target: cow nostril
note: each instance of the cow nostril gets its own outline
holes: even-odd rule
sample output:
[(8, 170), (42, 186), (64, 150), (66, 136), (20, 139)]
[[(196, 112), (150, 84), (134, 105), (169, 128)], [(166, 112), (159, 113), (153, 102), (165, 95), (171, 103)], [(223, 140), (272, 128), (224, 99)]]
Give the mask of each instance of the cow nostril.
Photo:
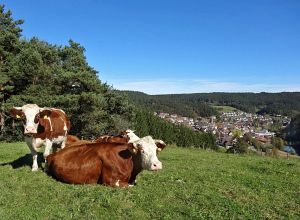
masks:
[(155, 167), (158, 165), (154, 164), (152, 165)]

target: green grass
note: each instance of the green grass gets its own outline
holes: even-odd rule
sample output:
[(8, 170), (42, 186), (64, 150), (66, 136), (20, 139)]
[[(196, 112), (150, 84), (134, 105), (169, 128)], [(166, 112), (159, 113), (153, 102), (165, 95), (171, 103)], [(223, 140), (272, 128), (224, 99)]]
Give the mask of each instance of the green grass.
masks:
[(217, 110), (217, 111), (221, 113), (222, 112), (228, 112), (241, 111), (233, 107), (229, 106), (212, 105), (210, 106), (212, 107)]
[[(68, 185), (56, 181), (41, 171), (32, 172), (28, 165), (31, 161), (30, 155), (24, 156), (30, 152), (24, 143), (14, 143), (8, 144), (0, 143), (0, 219), (300, 219), (300, 161), (296, 159), (280, 159), (252, 156), (242, 156), (191, 149), (168, 147), (158, 155), (164, 166), (161, 172), (153, 172), (143, 171), (138, 178), (138, 186), (126, 189), (111, 188), (98, 185)], [(13, 162), (14, 168), (8, 163)]]

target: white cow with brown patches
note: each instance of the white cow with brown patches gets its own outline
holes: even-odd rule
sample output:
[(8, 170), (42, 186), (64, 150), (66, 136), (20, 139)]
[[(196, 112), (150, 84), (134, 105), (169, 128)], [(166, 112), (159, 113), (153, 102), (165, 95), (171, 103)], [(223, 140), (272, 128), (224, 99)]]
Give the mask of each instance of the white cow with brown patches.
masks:
[(65, 147), (66, 138), (70, 128), (70, 122), (64, 111), (60, 109), (50, 108), (41, 108), (35, 104), (27, 104), (21, 107), (16, 107), (12, 108), (10, 112), (12, 116), (16, 119), (22, 120), (24, 126), (24, 130), (25, 140), (31, 152), (33, 160), (32, 171), (38, 171), (37, 152), (39, 148), (43, 145), (45, 145), (44, 158), (45, 158), (49, 155), (54, 146), (54, 152), (57, 146), (63, 148)]

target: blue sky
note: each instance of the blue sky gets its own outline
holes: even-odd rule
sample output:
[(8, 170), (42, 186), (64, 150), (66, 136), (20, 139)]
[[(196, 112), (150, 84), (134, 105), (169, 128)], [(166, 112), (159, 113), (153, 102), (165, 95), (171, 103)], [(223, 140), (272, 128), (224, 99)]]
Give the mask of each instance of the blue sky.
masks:
[(28, 39), (34, 36), (54, 44), (66, 45), (69, 39), (76, 41), (86, 48), (86, 56), (89, 64), (98, 71), (101, 80), (119, 89), (142, 91), (151, 94), (206, 92), (261, 92), (300, 91), (300, 0), (212, 0), (208, 1), (194, 0), (127, 0), (45, 1), (36, 0), (18, 1), (4, 1), (0, 4), (5, 4), (6, 9), (12, 9), (14, 19), (24, 19), (23, 30), (23, 37)]

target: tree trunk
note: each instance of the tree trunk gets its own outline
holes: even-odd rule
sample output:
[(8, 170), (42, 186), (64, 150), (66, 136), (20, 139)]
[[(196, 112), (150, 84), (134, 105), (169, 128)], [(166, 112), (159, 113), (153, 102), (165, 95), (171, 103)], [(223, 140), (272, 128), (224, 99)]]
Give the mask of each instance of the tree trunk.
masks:
[(0, 134), (3, 130), (5, 125), (5, 117), (3, 111), (0, 111)]

